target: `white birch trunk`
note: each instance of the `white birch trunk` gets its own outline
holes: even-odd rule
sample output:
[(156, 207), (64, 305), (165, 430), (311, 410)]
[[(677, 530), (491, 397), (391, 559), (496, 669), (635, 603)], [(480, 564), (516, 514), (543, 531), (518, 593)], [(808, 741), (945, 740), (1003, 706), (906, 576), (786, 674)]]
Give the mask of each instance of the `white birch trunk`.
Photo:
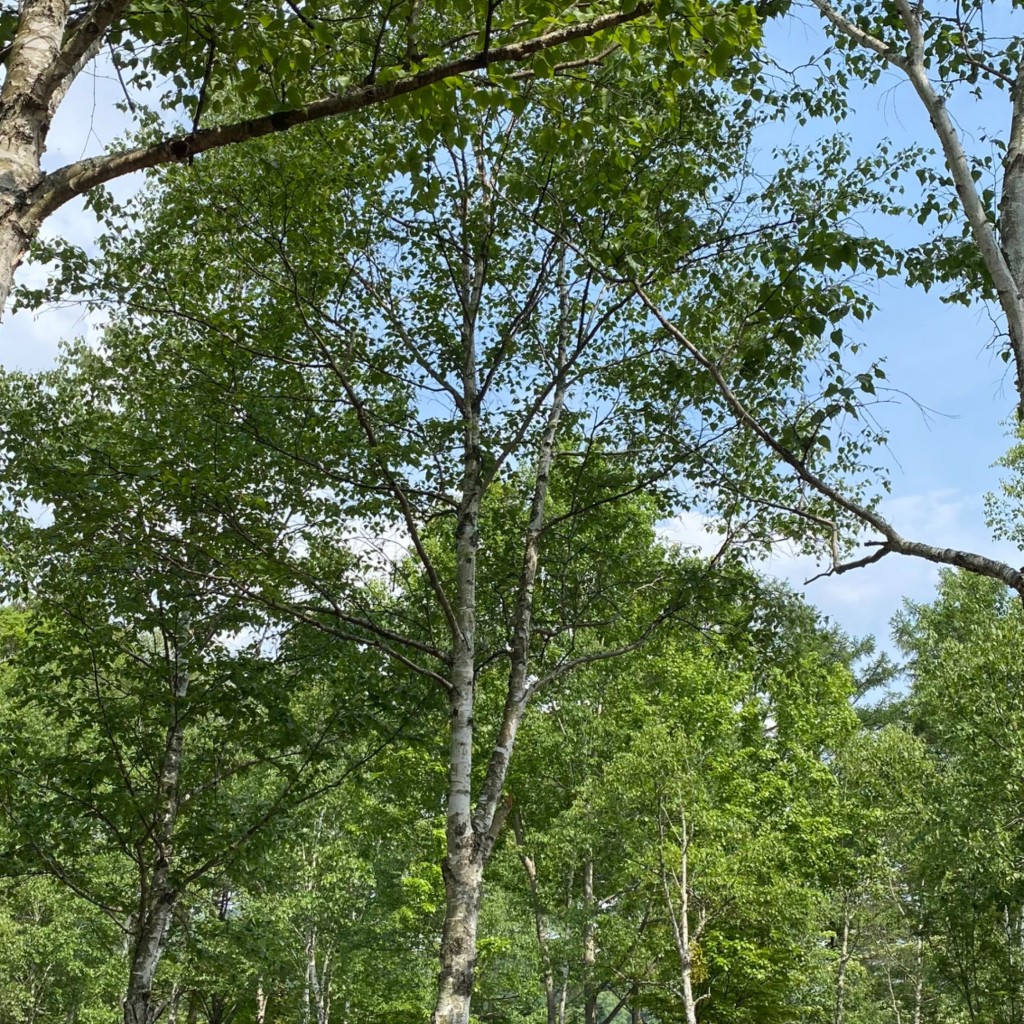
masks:
[(20, 17), (6, 65), (6, 76), (0, 98), (0, 247), (0, 311), (4, 309), (13, 281), (13, 276), (39, 226), (24, 209), (24, 196), (42, 178), (40, 163), (50, 123), (50, 98), (43, 87), (48, 71), (59, 52), (68, 15), (69, 0), (25, 0), (20, 6)]
[(172, 668), (169, 684), (171, 692), (170, 711), (171, 720), (166, 731), (164, 754), (157, 786), (158, 819), (155, 824), (151, 861), (148, 872), (143, 870), (139, 909), (130, 963), (128, 986), (123, 1004), (123, 1024), (154, 1024), (166, 1007), (153, 1003), (153, 981), (165, 948), (167, 935), (179, 894), (172, 886), (171, 877), (174, 849), (174, 832), (180, 807), (180, 775), (185, 733), (184, 709), (189, 683), (189, 673), (185, 657), (185, 643), (178, 641), (173, 646), (178, 661)]
[(476, 333), (478, 315), (487, 277), (492, 232), (472, 227), (473, 214), (481, 213), (486, 225), (494, 215), (492, 187), (482, 155), (477, 154), (475, 172), (463, 165), (466, 182), (475, 175), (479, 193), (478, 209), (473, 209), (469, 192), (463, 195), (461, 212), (463, 264), (458, 290), (462, 314), (461, 334), (462, 354), (460, 406), (463, 431), (462, 483), (455, 538), (455, 599), (451, 606), (452, 645), (448, 681), (450, 734), (445, 857), (442, 865), (446, 902), (440, 949), (441, 966), (432, 1024), (468, 1024), (476, 958), (477, 929), (485, 866), (511, 806), (503, 791), (516, 736), (529, 700), (529, 663), (533, 601), (539, 558), (539, 542), (544, 520), (555, 441), (566, 394), (561, 372), (564, 365), (568, 300), (561, 273), (558, 371), (536, 455), (534, 482), (513, 619), (509, 672), (504, 709), (477, 801), (472, 792), (476, 666), (476, 598), (480, 508), (488, 483), (483, 467), (480, 425), (481, 401)]
[(268, 998), (263, 987), (262, 977), (257, 980), (256, 1003), (256, 1024), (265, 1024), (268, 1005)]
[(479, 518), (483, 485), (476, 338), (476, 323), (485, 277), (487, 253), (472, 236), (469, 223), (470, 200), (466, 196), (462, 212), (464, 258), (459, 292), (462, 306), (462, 397), (464, 447), (462, 490), (455, 540), (456, 573), (453, 644), (449, 677), (450, 734), (445, 857), (442, 867), (446, 898), (440, 953), (441, 966), (432, 1024), (464, 1024), (468, 1023), (476, 956), (476, 933), (482, 890), (484, 850), (472, 820), (473, 805), (472, 784), (474, 725), (477, 555), (479, 543)]
[(659, 828), (661, 842), (660, 863), (662, 885), (676, 945), (680, 971), (680, 987), (686, 1024), (697, 1024), (697, 1000), (694, 995), (692, 943), (698, 938), (703, 926), (703, 915), (699, 920), (697, 928), (691, 927), (691, 899), (688, 856), (691, 837), (685, 809), (681, 809), (678, 839), (678, 869), (670, 869), (665, 860), (665, 841), (670, 832), (664, 810), (660, 811)]
[(693, 972), (690, 918), (690, 900), (688, 870), (688, 858), (689, 838), (686, 832), (685, 816), (682, 823), (683, 837), (681, 844), (679, 888), (680, 904), (680, 924), (681, 976), (685, 1016), (688, 1024), (697, 1024), (696, 1004), (693, 988)]

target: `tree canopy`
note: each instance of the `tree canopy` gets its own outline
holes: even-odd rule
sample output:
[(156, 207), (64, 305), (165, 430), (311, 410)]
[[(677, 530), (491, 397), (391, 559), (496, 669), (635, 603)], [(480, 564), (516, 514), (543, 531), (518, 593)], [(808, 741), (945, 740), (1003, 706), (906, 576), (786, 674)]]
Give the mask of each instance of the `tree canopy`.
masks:
[[(0, 372), (0, 969), (0, 1021), (387, 1021), (684, 1024), (1020, 1021), (1024, 940), (1016, 738), (1024, 569), (987, 554), (908, 537), (882, 512), (884, 431), (873, 416), (887, 356), (853, 332), (874, 312), (879, 279), (947, 288), (950, 301), (994, 304), (1019, 412), (1024, 388), (1018, 165), (1024, 90), (1020, 42), (986, 26), (984, 2), (935, 13), (900, 1), (844, 9), (813, 0), (834, 48), (814, 64), (812, 88), (777, 69), (764, 30), (789, 4), (483, 2), (351, 4), (27, 0), (0, 8), (0, 296), (28, 251), (53, 270), (45, 286), (18, 289), (16, 302), (83, 301), (105, 317), (99, 338), (69, 343), (45, 373)], [(783, 541), (824, 558), (837, 576), (901, 554), (945, 566), (934, 604), (909, 605), (897, 625), (904, 689), (858, 715), (859, 701), (897, 670), (758, 572), (758, 559)], [(925, 144), (866, 153), (837, 131), (766, 156), (758, 150), (766, 124), (842, 122), (853, 88), (875, 88), (885, 67), (908, 78), (929, 116), (941, 158)], [(99, 60), (119, 77), (133, 128), (114, 149), (44, 173), (41, 160), (54, 114), (85, 67)], [(960, 88), (1005, 90), (1014, 108), (998, 190), (980, 184), (996, 165), (971, 155), (947, 106)], [(46, 216), (86, 192), (99, 218), (90, 248), (38, 235)], [(1001, 537), (1020, 540), (1019, 443), (988, 517)], [(715, 526), (721, 544), (705, 556), (666, 542), (663, 523), (683, 510)], [(901, 248), (876, 215), (916, 220), (935, 234)], [(135, 197), (119, 205), (102, 186), (139, 169), (153, 172)]]

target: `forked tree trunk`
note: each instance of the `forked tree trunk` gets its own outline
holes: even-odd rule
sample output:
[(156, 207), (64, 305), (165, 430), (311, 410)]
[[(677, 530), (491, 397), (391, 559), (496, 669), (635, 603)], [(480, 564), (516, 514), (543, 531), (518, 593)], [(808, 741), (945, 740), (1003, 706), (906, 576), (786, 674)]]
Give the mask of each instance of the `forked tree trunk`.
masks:
[(474, 802), (472, 789), (476, 668), (476, 582), (480, 508), (485, 486), (479, 435), (475, 317), (484, 285), (484, 262), (466, 263), (463, 288), (464, 334), (463, 402), (465, 446), (462, 495), (456, 533), (456, 598), (448, 697), (451, 716), (445, 857), (442, 866), (446, 895), (446, 909), (440, 948), (441, 967), (432, 1024), (468, 1024), (477, 952), (477, 930), (484, 869), (511, 805), (502, 795), (516, 736), (530, 698), (528, 675), (533, 602), (543, 525), (556, 437), (566, 395), (563, 381), (556, 384), (537, 453), (534, 487), (523, 550), (510, 649), (510, 664), (505, 704), (479, 795)]
[[(702, 911), (698, 913), (696, 925), (692, 924), (691, 892), (689, 854), (692, 832), (680, 794), (679, 826), (676, 832), (664, 807), (659, 810), (659, 853), (661, 882), (679, 959), (680, 987), (686, 1024), (697, 1024), (697, 1005), (699, 1001), (694, 995), (693, 974), (693, 950), (704, 929), (706, 918)], [(678, 844), (678, 867), (671, 867), (666, 860), (666, 841), (671, 836)]]

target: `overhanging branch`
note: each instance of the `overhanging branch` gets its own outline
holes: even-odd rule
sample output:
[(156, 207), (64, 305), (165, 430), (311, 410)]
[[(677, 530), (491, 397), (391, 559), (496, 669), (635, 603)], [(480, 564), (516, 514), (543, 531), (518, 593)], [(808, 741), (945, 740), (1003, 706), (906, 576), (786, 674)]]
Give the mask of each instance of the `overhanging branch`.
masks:
[(478, 51), (433, 67), (386, 81), (358, 85), (297, 107), (259, 117), (180, 135), (122, 153), (82, 159), (51, 173), (29, 192), (26, 204), (30, 221), (38, 224), (72, 198), (105, 183), (134, 172), (166, 164), (184, 161), (201, 153), (277, 133), (313, 121), (354, 112), (410, 94), (450, 78), (459, 77), (501, 63), (518, 63), (533, 55), (631, 22), (650, 14), (653, 5), (646, 1), (627, 11), (620, 11), (554, 29), (526, 40)]

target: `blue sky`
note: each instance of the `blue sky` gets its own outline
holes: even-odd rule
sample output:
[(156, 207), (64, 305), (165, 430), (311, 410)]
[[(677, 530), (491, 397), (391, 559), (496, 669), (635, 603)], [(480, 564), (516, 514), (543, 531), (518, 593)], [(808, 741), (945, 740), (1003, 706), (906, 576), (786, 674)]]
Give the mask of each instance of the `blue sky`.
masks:
[[(937, 545), (963, 548), (1022, 565), (1024, 553), (1011, 544), (992, 541), (984, 521), (984, 495), (998, 488), (999, 472), (993, 465), (1009, 445), (1005, 423), (1013, 404), (1011, 373), (992, 346), (995, 329), (993, 309), (944, 305), (934, 289), (931, 294), (890, 279), (873, 288), (879, 310), (868, 323), (845, 325), (849, 335), (862, 344), (868, 359), (884, 356), (889, 385), (907, 394), (874, 409), (890, 438), (889, 450), (878, 453), (890, 475), (892, 490), (881, 509), (904, 536)], [(765, 564), (768, 571), (785, 578), (850, 634), (873, 634), (888, 647), (889, 621), (905, 599), (930, 600), (939, 569), (923, 561), (892, 555), (864, 569), (802, 585), (822, 569), (812, 559), (780, 550)], [(873, 153), (881, 140), (937, 147), (924, 109), (909, 83), (894, 72), (886, 72), (878, 84), (852, 94), (853, 113), (838, 129), (830, 123), (774, 126), (764, 139), (765, 150), (841, 130), (851, 137), (855, 156)], [(768, 28), (767, 49), (783, 67), (797, 68), (827, 47), (817, 12), (806, 6)], [(960, 95), (949, 104), (968, 152), (991, 152), (984, 135), (1006, 136), (1010, 118), (1009, 98), (994, 90), (981, 101)], [(865, 227), (899, 245), (920, 239), (920, 227), (880, 216), (865, 218)], [(686, 516), (672, 526), (671, 535), (682, 541), (715, 548), (698, 517)], [(988, 27), (1001, 35), (1024, 34), (1024, 12), (999, 11), (993, 4)]]
[[(935, 544), (963, 547), (1024, 565), (1024, 552), (990, 539), (983, 518), (983, 496), (999, 483), (993, 464), (1009, 444), (1002, 422), (1011, 408), (1008, 369), (991, 348), (993, 325), (989, 311), (943, 305), (936, 296), (889, 280), (876, 289), (879, 312), (870, 322), (852, 327), (871, 358), (884, 353), (889, 383), (934, 412), (927, 417), (907, 398), (876, 410), (891, 437), (890, 450), (881, 455), (891, 474), (892, 492), (882, 509), (905, 536)], [(852, 634), (872, 633), (885, 641), (889, 621), (905, 597), (926, 601), (932, 594), (937, 569), (917, 560), (892, 556), (860, 571), (817, 581), (805, 589), (806, 597)], [(59, 112), (51, 135), (47, 166), (58, 166), (100, 150), (123, 130), (124, 119), (113, 107), (121, 95), (118, 84), (102, 72), (82, 77)], [(855, 114), (841, 129), (852, 134), (857, 152), (871, 152), (882, 137), (931, 144), (926, 116), (910, 86), (893, 76), (854, 99)], [(23, 312), (6, 320), (0, 341), (0, 363), (31, 370), (51, 364), (60, 339), (88, 333), (93, 326), (77, 306), (35, 314)], [(782, 64), (798, 65), (825, 46), (814, 14), (805, 11), (771, 28), (770, 47)], [(999, 94), (981, 103), (970, 101), (953, 107), (970, 145), (986, 130), (1004, 135), (1010, 117), (1007, 99)], [(78, 203), (62, 208), (46, 229), (85, 245), (96, 232), (95, 219)], [(817, 570), (812, 559), (780, 550), (763, 567), (800, 588)], [(715, 546), (698, 517), (686, 515), (671, 525), (669, 533), (682, 542)], [(803, 130), (779, 125), (764, 142), (765, 148), (802, 138), (801, 131), (822, 134), (835, 129), (830, 123)], [(881, 220), (870, 223), (897, 243), (907, 239), (906, 226)], [(138, 177), (115, 184), (123, 195), (141, 182)], [(23, 268), (20, 280), (29, 280), (33, 268)]]

